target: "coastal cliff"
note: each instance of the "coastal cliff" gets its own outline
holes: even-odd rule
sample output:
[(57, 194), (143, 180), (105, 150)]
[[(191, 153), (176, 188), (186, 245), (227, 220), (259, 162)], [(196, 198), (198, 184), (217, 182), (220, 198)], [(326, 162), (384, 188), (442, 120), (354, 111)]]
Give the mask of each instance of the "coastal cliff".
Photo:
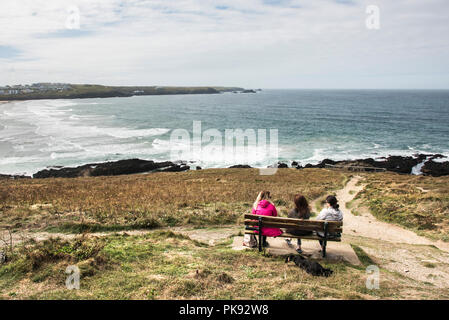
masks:
[(211, 86), (201, 87), (148, 86), (110, 86), (83, 84), (65, 84), (39, 83), (34, 85), (5, 87), (0, 90), (0, 100), (8, 101), (11, 100), (26, 100), (49, 99), (65, 99), (88, 98), (128, 97), (142, 95), (168, 95), (191, 94), (217, 94), (225, 92), (244, 91), (244, 89), (239, 87), (215, 87)]

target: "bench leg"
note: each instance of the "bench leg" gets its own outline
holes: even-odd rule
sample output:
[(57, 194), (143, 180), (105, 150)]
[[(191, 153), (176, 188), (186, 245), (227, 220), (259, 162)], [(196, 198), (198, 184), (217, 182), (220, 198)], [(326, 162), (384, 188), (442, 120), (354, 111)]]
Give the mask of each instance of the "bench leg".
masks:
[(326, 256), (326, 251), (327, 241), (325, 240), (323, 240), (322, 251), (322, 257), (325, 258)]
[(322, 249), (322, 257), (325, 258), (326, 256), (326, 250), (328, 234), (328, 222), (325, 222), (324, 225), (324, 238), (322, 244), (323, 242)]
[(259, 252), (262, 252), (262, 220), (259, 216), (259, 222), (258, 226), (259, 231), (258, 236), (258, 246)]

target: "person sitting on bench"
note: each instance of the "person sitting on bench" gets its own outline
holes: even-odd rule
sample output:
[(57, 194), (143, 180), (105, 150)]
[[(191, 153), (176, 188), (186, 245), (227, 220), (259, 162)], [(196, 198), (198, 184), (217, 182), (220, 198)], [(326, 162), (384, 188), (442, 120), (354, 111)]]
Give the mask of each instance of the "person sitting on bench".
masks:
[[(318, 220), (337, 221), (343, 221), (343, 214), (339, 208), (338, 200), (335, 196), (329, 195), (326, 199), (326, 208), (322, 209), (322, 210), (319, 214), (316, 219)], [(339, 233), (331, 233), (327, 236), (330, 238), (335, 237), (339, 237), (342, 235)], [(317, 235), (324, 238), (324, 233), (322, 232), (317, 232)], [(323, 242), (324, 241), (320, 240), (319, 241), (322, 248)]]
[[(261, 191), (253, 205), (252, 214), (258, 215), (271, 216), (277, 217), (277, 211), (274, 205), (270, 200), (271, 199), (271, 195), (269, 191)], [(263, 246), (266, 247), (269, 245), (266, 240), (267, 236), (271, 237), (275, 237), (279, 236), (284, 232), (279, 228), (273, 228), (264, 227), (262, 230)]]
[[(295, 207), (288, 213), (288, 218), (305, 219), (309, 219), (311, 210), (309, 205), (305, 197), (300, 194), (296, 194), (294, 198), (294, 203)], [(312, 231), (304, 231), (295, 229), (291, 229), (287, 228), (286, 231), (291, 234), (298, 236), (312, 235)], [(301, 244), (301, 239), (298, 237), (296, 251), (301, 254), (302, 253)], [(287, 244), (291, 246), (291, 239), (286, 239)]]

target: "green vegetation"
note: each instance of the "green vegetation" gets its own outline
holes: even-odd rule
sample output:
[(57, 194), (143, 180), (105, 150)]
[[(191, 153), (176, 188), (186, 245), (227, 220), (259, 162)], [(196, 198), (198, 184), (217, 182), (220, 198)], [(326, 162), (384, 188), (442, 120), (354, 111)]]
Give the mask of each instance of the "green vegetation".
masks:
[(136, 95), (164, 95), (187, 94), (215, 94), (223, 92), (238, 91), (244, 90), (243, 88), (235, 87), (186, 87), (152, 86), (108, 86), (85, 84), (70, 84), (70, 89), (64, 90), (54, 90), (36, 91), (28, 93), (10, 94), (12, 95), (0, 94), (0, 100), (22, 100), (45, 99), (63, 99), (86, 98), (122, 97), (128, 97)]
[(358, 257), (363, 266), (367, 267), (367, 266), (376, 264), (363, 249), (356, 245), (352, 244), (351, 245), (351, 246)]
[(430, 268), (436, 268), (436, 265), (432, 263), (427, 262), (423, 264), (425, 267)]
[(373, 214), (378, 218), (385, 221), (396, 223), (417, 232), (419, 234), (435, 239), (440, 239), (444, 241), (449, 241), (449, 179), (446, 177), (433, 177), (423, 176), (403, 175), (392, 173), (378, 173), (374, 174), (366, 174), (364, 183), (367, 183), (366, 188), (357, 195), (356, 199), (360, 199), (362, 204), (368, 207)]
[[(352, 214), (356, 216), (362, 215), (361, 214), (358, 209), (358, 207), (360, 200), (354, 199), (346, 203), (346, 208), (350, 209)], [(352, 194), (354, 194), (353, 192)]]
[[(346, 172), (321, 169), (280, 169), (274, 176), (261, 176), (257, 169), (212, 169), (175, 173), (163, 172), (154, 174), (66, 179), (43, 179), (3, 180), (0, 186), (0, 225), (2, 234), (0, 248), (7, 256), (6, 262), (0, 265), (0, 299), (336, 299), (403, 299), (414, 297), (422, 299), (449, 298), (449, 292), (444, 282), (446, 263), (442, 254), (437, 248), (392, 243), (344, 234), (343, 242), (350, 243), (362, 264), (356, 267), (345, 262), (319, 261), (324, 266), (335, 271), (330, 278), (312, 277), (292, 263), (284, 264), (284, 258), (260, 254), (253, 250), (236, 251), (231, 248), (232, 235), (241, 235), (243, 214), (249, 211), (259, 190), (270, 190), (281, 216), (286, 216), (296, 192), (304, 194), (316, 210), (320, 210), (325, 196), (343, 187), (350, 174)], [(380, 219), (401, 223), (432, 236), (443, 238), (447, 216), (448, 181), (444, 178), (417, 177), (383, 173), (364, 174), (368, 186), (350, 203), (350, 207), (369, 206)], [(70, 264), (78, 266), (81, 273), (81, 290), (68, 290), (65, 285), (66, 269)], [(366, 265), (379, 265), (381, 276), (380, 290), (366, 289)], [(434, 214), (436, 228), (424, 229), (421, 219), (412, 220), (416, 211), (429, 218)], [(403, 261), (429, 273), (423, 280), (410, 272), (404, 274)], [(68, 233), (57, 238), (37, 241), (27, 239), (31, 236), (42, 237), (41, 231)], [(207, 235), (220, 234), (211, 244)], [(8, 235), (15, 239), (15, 246), (9, 244)], [(151, 229), (143, 233), (137, 229)], [(161, 227), (177, 227), (170, 230)], [(4, 232), (7, 227), (12, 233)]]
[(201, 226), (233, 224), (242, 222), (243, 214), (249, 212), (252, 204), (260, 190), (270, 190), (280, 215), (285, 215), (292, 206), (295, 193), (301, 192), (309, 199), (314, 199), (343, 186), (344, 174), (332, 171), (316, 169), (297, 170), (293, 169), (281, 169), (273, 176), (261, 176), (257, 169), (215, 169), (176, 173), (155, 173), (151, 174), (108, 177), (92, 177), (68, 179), (44, 179), (4, 180), (0, 186), (0, 224), (15, 231), (42, 231), (74, 233), (109, 231), (119, 231), (135, 229), (150, 229), (163, 226), (180, 226), (184, 225)]
[[(233, 251), (227, 241), (212, 247), (193, 241), (185, 236), (167, 231), (155, 231), (142, 236), (114, 235), (103, 237), (79, 238), (69, 241), (58, 239), (47, 240), (39, 243), (29, 242), (16, 247), (9, 261), (0, 267), (0, 298), (13, 299), (273, 299), (378, 298), (387, 297), (396, 288), (392, 285), (387, 285), (381, 290), (368, 291), (363, 287), (365, 271), (343, 263), (325, 265), (334, 269), (334, 275), (328, 278), (314, 277), (306, 273), (292, 264), (285, 264), (282, 257), (271, 257), (262, 255), (252, 251)], [(65, 286), (66, 276), (65, 271), (68, 265), (77, 265), (81, 271), (80, 290), (68, 290)]]

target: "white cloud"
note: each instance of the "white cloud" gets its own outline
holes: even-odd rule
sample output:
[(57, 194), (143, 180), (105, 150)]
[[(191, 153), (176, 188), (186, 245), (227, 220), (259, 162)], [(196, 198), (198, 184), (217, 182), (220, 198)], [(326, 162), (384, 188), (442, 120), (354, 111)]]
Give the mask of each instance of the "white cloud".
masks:
[[(81, 83), (164, 85), (236, 85), (248, 87), (398, 87), (449, 88), (448, 40), (449, 24), (446, 14), (449, 4), (444, 0), (353, 1), (345, 4), (329, 0), (298, 1), (176, 0), (119, 1), (115, 0), (50, 0), (19, 0), (10, 2), (0, 13), (0, 45), (18, 50), (19, 54), (9, 58), (0, 58), (0, 84), (25, 83), (44, 81), (59, 81)], [(365, 29), (366, 7), (370, 3), (380, 6), (381, 29), (376, 31)], [(79, 6), (81, 30), (65, 30), (68, 6)]]

